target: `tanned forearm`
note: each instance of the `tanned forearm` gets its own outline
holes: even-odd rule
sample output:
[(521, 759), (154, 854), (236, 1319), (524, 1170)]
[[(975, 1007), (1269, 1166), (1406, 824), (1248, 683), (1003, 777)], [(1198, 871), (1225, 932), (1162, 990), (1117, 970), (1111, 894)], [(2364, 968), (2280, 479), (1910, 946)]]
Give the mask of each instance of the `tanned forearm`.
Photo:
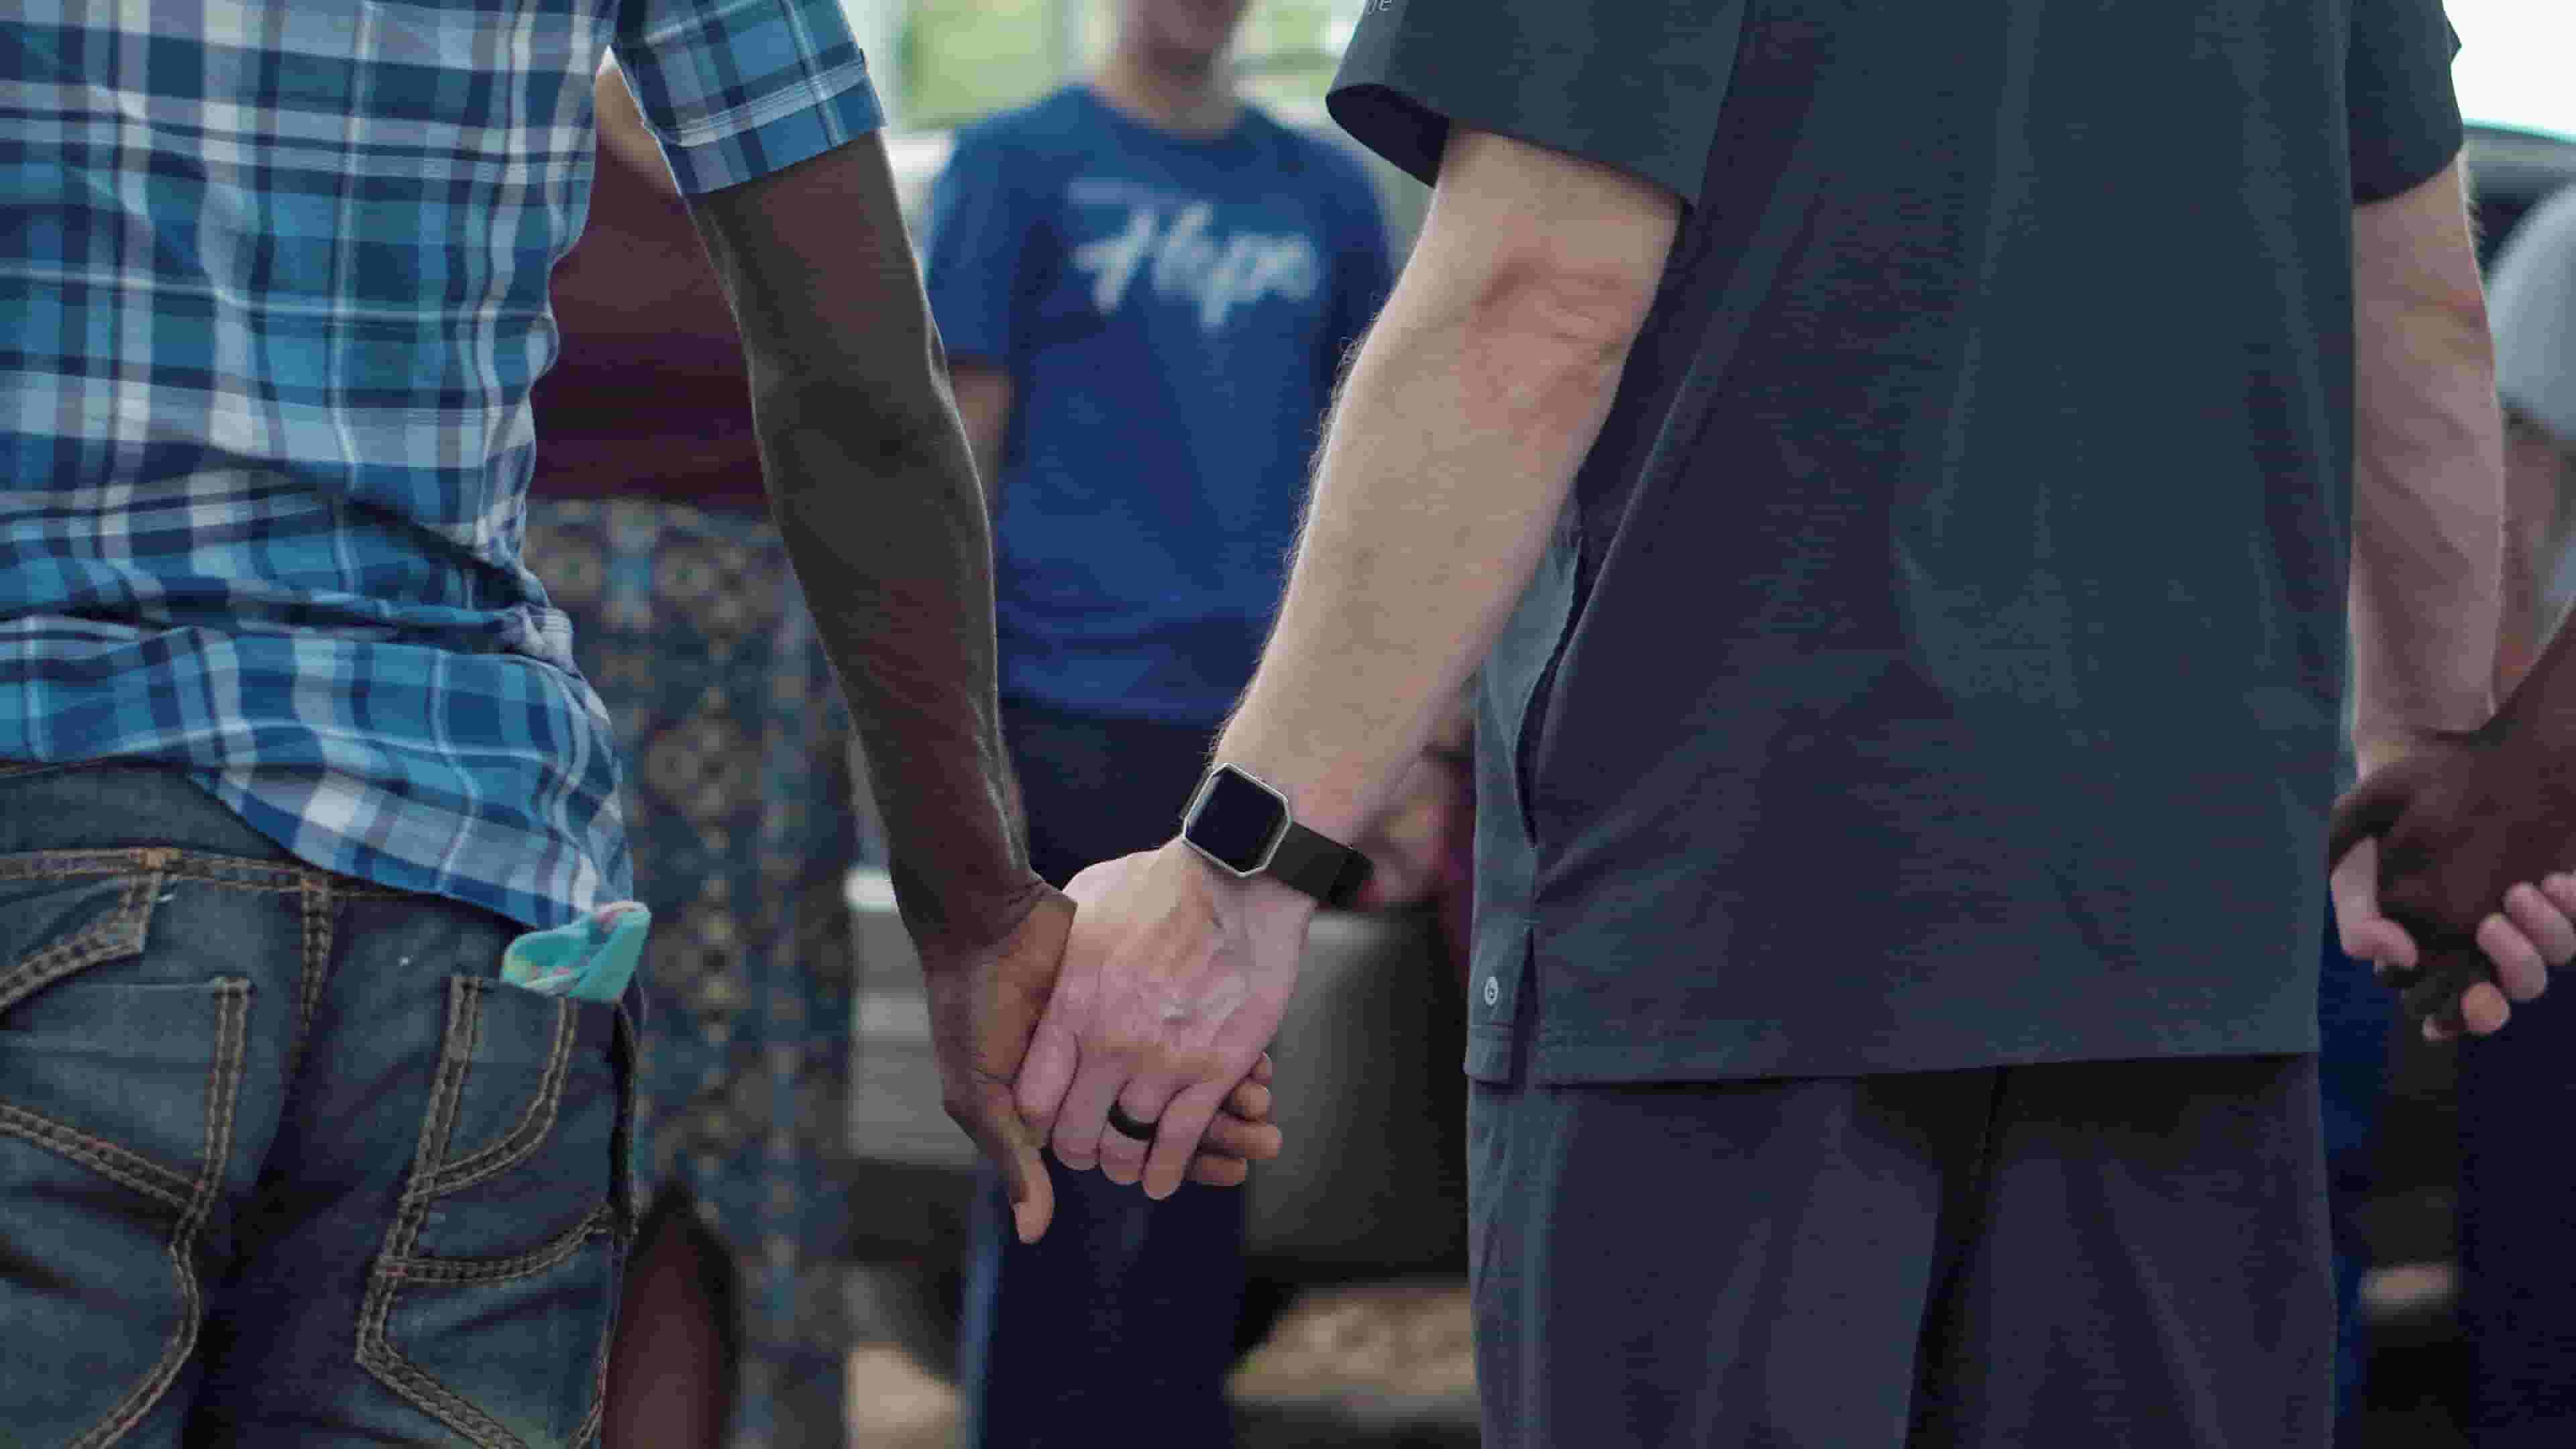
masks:
[(1013, 930), (1042, 892), (1028, 868), (1023, 826), (997, 711), (990, 532), (983, 498), (881, 152), (871, 139), (699, 203), (701, 229), (742, 325), (760, 448), (774, 514), (819, 633), (850, 704), (893, 856), (896, 893), (907, 924), (924, 947), (977, 948)]
[[(1597, 436), (1671, 238), (1675, 202), (1641, 183), (1590, 177), (1657, 215), (1650, 224), (1617, 214), (1587, 252), (1583, 216), (1553, 218), (1560, 257), (1607, 256), (1600, 265), (1531, 260), (1485, 241), (1510, 199), (1451, 193), (1474, 185), (1475, 152), (1454, 141), (1419, 249), (1348, 373), (1321, 452), (1312, 504), (1272, 641), (1217, 754), (1282, 787), (1300, 820), (1334, 838), (1353, 839), (1383, 809), (1464, 680), (1481, 661), (1538, 560), (1582, 459)], [(1516, 145), (1475, 137), (1466, 146)]]
[(2429, 731), (2473, 728), (2491, 713), (2503, 590), (2504, 502), (2501, 419), (2495, 395), (2493, 356), (2456, 165), (2411, 193), (2356, 209), (2355, 217), (2355, 456), (2350, 611), (2354, 651), (2355, 737), (2365, 770), (2386, 763)]
[(1012, 375), (1000, 366), (980, 361), (956, 362), (949, 369), (955, 400), (984, 490), (989, 513), (998, 527), (1002, 502), (1003, 456), (1017, 390)]

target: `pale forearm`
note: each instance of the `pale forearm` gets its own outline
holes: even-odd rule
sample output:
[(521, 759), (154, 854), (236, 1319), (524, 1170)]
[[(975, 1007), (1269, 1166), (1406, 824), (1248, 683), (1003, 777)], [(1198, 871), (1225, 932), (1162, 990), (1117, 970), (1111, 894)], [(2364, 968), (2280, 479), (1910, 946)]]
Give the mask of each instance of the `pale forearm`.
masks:
[(2366, 764), (2379, 763), (2427, 731), (2470, 728), (2490, 714), (2504, 599), (2505, 502), (2500, 411), (2496, 401), (2493, 355), (2456, 166), (2407, 194), (2355, 212), (2355, 457), (2350, 594), (2357, 740)]
[(1590, 326), (1541, 298), (1500, 299), (1492, 289), (1408, 275), (1351, 368), (1322, 453), (1311, 509), (1273, 640), (1217, 754), (1286, 788), (1300, 819), (1334, 837), (1351, 840), (1389, 802), (1405, 770), (1486, 651), (1532, 572), (1610, 403), (1631, 331)]
[[(2422, 339), (2446, 349), (2453, 360), (2446, 367), (2421, 369), (2405, 399), (2379, 397), (2372, 417), (2372, 385), (2365, 383), (2357, 445), (2350, 599), (2356, 699), (2356, 739), (2366, 754), (2380, 756), (2429, 730), (2472, 728), (2492, 712), (2497, 640), (2504, 621), (2504, 535), (2500, 427), (2493, 398), (2491, 365), (2482, 365), (2483, 331)], [(2403, 379), (2382, 378), (2381, 393), (2411, 385)]]

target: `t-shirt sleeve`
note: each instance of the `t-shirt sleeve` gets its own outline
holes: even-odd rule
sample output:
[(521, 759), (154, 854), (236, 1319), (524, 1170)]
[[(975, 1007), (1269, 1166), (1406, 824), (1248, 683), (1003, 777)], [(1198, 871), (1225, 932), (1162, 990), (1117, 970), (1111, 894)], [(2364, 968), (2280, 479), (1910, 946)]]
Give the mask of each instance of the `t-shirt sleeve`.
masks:
[(1023, 341), (1015, 298), (1030, 284), (1027, 255), (1033, 208), (1015, 181), (1006, 146), (968, 133), (934, 184), (926, 231), (925, 281), (932, 314), (949, 357), (1007, 365)]
[(2414, 188), (2441, 171), (2459, 153), (2465, 134), (2449, 71), (2460, 44), (2438, 0), (2354, 0), (2346, 79), (2353, 197), (2359, 203), (2383, 199)]
[(883, 113), (839, 0), (790, 0), (712, 5), (699, 0), (624, 0), (611, 45), (646, 121), (661, 143), (677, 184), (685, 194), (698, 195), (768, 175), (882, 128)]
[(1432, 183), (1452, 124), (1509, 136), (1638, 175), (1696, 204), (1744, 22), (1742, 0), (1370, 0), (1327, 98), (1331, 114), (1353, 137), (1425, 183)]

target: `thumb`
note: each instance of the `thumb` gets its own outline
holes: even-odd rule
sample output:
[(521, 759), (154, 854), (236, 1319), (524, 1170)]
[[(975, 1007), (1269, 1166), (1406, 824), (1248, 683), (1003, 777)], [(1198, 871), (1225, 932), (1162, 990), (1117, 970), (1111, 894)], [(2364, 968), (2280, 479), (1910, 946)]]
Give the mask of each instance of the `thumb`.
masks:
[(2415, 761), (2404, 761), (2373, 773), (2335, 802), (2329, 820), (2327, 852), (2329, 867), (2340, 862), (2365, 838), (2381, 834), (2401, 818), (2412, 801), (2420, 772)]
[(1033, 1134), (1015, 1109), (1009, 1089), (996, 1084), (979, 1093), (971, 1131), (983, 1153), (999, 1168), (1012, 1209), (1016, 1234), (1023, 1243), (1036, 1243), (1052, 1221), (1052, 1184)]
[(2378, 842), (2375, 836), (2365, 836), (2335, 861), (2330, 877), (2330, 895), (2338, 944), (2346, 957), (2404, 971), (2414, 969), (2419, 953), (2408, 931), (2380, 913), (2377, 889)]
[(1015, 1134), (1012, 1163), (1005, 1169), (1007, 1178), (1018, 1185), (1012, 1189), (1013, 1215), (1016, 1234), (1024, 1245), (1038, 1242), (1051, 1224), (1053, 1205), (1051, 1180), (1037, 1149), (1023, 1129)]

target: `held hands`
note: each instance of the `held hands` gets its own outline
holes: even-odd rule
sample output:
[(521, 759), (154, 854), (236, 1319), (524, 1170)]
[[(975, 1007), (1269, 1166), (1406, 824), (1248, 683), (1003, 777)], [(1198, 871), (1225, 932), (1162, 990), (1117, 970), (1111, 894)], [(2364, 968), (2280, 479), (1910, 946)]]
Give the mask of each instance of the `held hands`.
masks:
[(2407, 1012), (2423, 1020), (2428, 1037), (2487, 1033), (2503, 1026), (2513, 1001), (2529, 1001), (2546, 988), (2547, 968), (2576, 957), (2576, 881), (2557, 870), (2576, 850), (2576, 772), (2563, 751), (2540, 748), (2506, 713), (2478, 731), (2431, 737), (2368, 776), (2335, 806), (2328, 836), (2337, 921), (2346, 953), (2374, 961), (2379, 979), (2400, 990)]
[[(1050, 1181), (1037, 1154), (1044, 1137), (1031, 1129), (1014, 1104), (1013, 1085), (1057, 982), (1075, 911), (1072, 899), (1041, 885), (1026, 913), (1001, 941), (982, 946), (923, 943), (921, 954), (926, 976), (933, 1049), (946, 1112), (1002, 1171), (1021, 1241), (1034, 1243), (1048, 1226), (1053, 1208)], [(1215, 1186), (1239, 1186), (1248, 1174), (1248, 1160), (1275, 1157), (1280, 1149), (1280, 1132), (1270, 1121), (1270, 1060), (1263, 1054), (1232, 1078), (1200, 1151), (1185, 1159), (1188, 1178)]]
[[(1067, 892), (1080, 906), (1054, 993), (1038, 1023), (1017, 1083), (1017, 1112), (1049, 1139), (1059, 1160), (1080, 1171), (1096, 1166), (1115, 1183), (1138, 1184), (1157, 1200), (1176, 1190), (1203, 1146), (1255, 1145), (1218, 1110), (1257, 1067), (1285, 1012), (1313, 901), (1275, 882), (1233, 880), (1177, 842), (1090, 868), (1074, 878)], [(1155, 1125), (1150, 1144), (1109, 1127), (1112, 1104), (1132, 1121)], [(1276, 1153), (1276, 1128), (1262, 1124), (1268, 1152)]]

